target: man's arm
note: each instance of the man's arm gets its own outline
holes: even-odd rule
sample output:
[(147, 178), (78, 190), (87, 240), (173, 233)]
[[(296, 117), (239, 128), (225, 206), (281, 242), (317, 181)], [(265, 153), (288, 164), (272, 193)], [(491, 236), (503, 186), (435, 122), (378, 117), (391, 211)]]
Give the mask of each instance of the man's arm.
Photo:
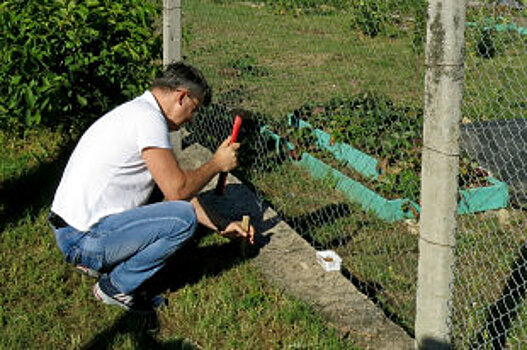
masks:
[(229, 146), (229, 139), (226, 139), (220, 146), (211, 160), (194, 170), (187, 171), (183, 171), (180, 167), (171, 149), (155, 148), (145, 148), (142, 152), (142, 156), (156, 183), (167, 200), (183, 200), (191, 198), (209, 182), (215, 174), (221, 171), (227, 172), (231, 170), (236, 166), (237, 160), (236, 151), (240, 146), (237, 142)]
[(239, 238), (248, 240), (250, 244), (254, 244), (254, 239), (255, 229), (251, 224), (249, 227), (247, 232), (242, 227), (242, 223), (238, 221), (231, 222), (223, 229), (217, 226), (222, 226), (225, 224), (219, 221), (225, 221), (219, 217), (211, 218), (210, 214), (205, 210), (196, 196), (189, 202), (194, 206), (197, 216), (198, 222), (207, 227), (215, 231), (217, 231), (223, 236), (229, 238)]
[(226, 224), (223, 219), (216, 215), (213, 219), (211, 216), (203, 207), (196, 196), (190, 200), (190, 202), (194, 207), (196, 213), (197, 219), (199, 223), (214, 231), (220, 232)]
[(172, 151), (173, 150), (160, 148), (147, 148), (142, 151), (142, 156), (156, 183), (167, 200), (182, 200), (190, 198), (208, 183), (213, 176), (220, 171), (218, 166), (213, 159), (196, 169), (191, 171), (183, 171), (179, 166)]

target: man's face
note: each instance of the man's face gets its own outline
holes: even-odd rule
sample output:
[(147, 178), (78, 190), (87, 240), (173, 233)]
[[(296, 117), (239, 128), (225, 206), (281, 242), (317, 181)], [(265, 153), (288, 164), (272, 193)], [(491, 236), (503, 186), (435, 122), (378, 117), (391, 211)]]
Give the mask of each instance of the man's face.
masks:
[(193, 118), (199, 111), (201, 103), (200, 99), (189, 90), (181, 88), (175, 91), (173, 97), (174, 108), (172, 108), (170, 113), (167, 113), (167, 118), (174, 124), (174, 128), (179, 128), (183, 123), (191, 122)]
[(187, 103), (187, 107), (191, 109), (188, 112), (188, 117), (185, 121), (192, 122), (192, 121), (194, 117), (194, 116), (198, 114), (200, 109), (201, 104), (200, 99), (196, 96), (194, 96), (191, 92), (187, 92), (186, 97)]

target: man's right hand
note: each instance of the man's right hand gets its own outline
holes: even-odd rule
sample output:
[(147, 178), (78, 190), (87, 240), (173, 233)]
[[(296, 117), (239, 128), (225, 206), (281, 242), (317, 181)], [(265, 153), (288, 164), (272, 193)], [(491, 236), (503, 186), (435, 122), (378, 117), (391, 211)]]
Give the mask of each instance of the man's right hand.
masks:
[(237, 151), (240, 147), (240, 143), (236, 143), (230, 144), (230, 137), (227, 137), (218, 148), (213, 157), (213, 161), (218, 167), (222, 172), (229, 172), (237, 166)]
[(246, 232), (242, 227), (242, 223), (237, 221), (231, 223), (222, 231), (220, 231), (220, 235), (229, 238), (239, 238), (248, 240), (251, 245), (254, 244), (254, 240), (255, 230), (251, 224)]

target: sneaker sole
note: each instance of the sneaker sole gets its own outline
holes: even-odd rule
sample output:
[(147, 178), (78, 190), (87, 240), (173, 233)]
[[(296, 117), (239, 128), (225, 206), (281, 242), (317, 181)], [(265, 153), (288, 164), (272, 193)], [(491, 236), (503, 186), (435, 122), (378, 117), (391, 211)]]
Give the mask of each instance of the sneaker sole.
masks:
[(144, 315), (151, 314), (156, 311), (152, 309), (150, 310), (146, 310), (134, 309), (115, 299), (103, 292), (99, 285), (98, 281), (93, 287), (93, 293), (96, 299), (106, 304), (110, 305), (114, 305), (119, 307), (127, 311), (135, 313)]
[(109, 296), (101, 290), (101, 289), (98, 282), (94, 285), (93, 289), (93, 293), (96, 298), (106, 304), (119, 306), (120, 307), (130, 312), (131, 308), (122, 303), (121, 303)]

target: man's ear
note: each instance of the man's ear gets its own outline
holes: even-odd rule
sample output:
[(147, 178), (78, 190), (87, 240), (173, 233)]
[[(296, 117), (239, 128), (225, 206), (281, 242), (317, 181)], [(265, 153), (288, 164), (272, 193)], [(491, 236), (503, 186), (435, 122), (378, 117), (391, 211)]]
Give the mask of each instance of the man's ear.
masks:
[(176, 97), (176, 101), (181, 107), (183, 104), (183, 100), (187, 93), (184, 91), (177, 91)]

